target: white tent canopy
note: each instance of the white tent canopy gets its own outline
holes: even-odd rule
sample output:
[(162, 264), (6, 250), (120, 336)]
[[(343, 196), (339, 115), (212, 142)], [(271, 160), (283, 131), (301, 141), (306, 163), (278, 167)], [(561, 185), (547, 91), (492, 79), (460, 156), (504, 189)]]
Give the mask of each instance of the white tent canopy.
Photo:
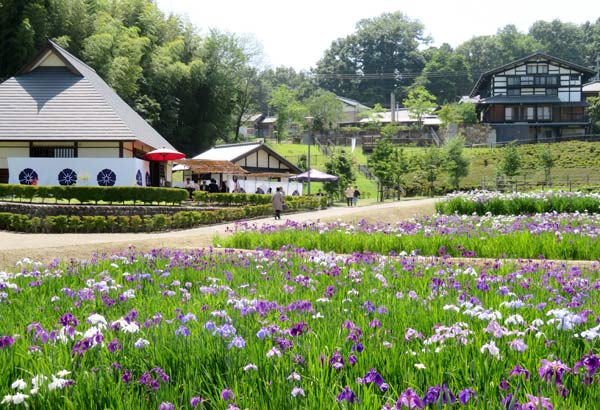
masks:
[(314, 169), (310, 169), (303, 173), (289, 178), (290, 180), (294, 180), (300, 182), (307, 182), (310, 177), (310, 181), (315, 182), (330, 182), (337, 181), (339, 177)]

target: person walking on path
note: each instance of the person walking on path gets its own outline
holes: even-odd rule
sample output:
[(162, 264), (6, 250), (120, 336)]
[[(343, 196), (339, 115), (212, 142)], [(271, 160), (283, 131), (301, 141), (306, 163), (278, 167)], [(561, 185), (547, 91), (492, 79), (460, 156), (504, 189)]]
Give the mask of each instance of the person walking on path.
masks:
[(347, 205), (348, 206), (352, 206), (354, 199), (354, 188), (349, 184), (345, 190), (345, 194)]
[(357, 205), (358, 199), (359, 198), (361, 194), (357, 186), (354, 187), (353, 198), (353, 204), (356, 208)]
[(276, 192), (273, 196), (272, 201), (276, 221), (281, 219), (281, 212), (283, 211), (284, 205), (284, 198), (282, 193), (282, 189), (281, 187), (276, 187)]

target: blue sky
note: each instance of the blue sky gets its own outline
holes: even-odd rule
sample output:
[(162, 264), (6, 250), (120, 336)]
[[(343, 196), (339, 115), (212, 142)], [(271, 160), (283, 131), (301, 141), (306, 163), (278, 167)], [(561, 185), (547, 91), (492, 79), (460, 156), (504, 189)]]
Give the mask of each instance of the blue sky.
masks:
[(356, 23), (361, 19), (376, 17), (385, 12), (402, 11), (412, 19), (420, 20), (434, 40), (433, 45), (439, 45), (445, 42), (454, 47), (474, 36), (494, 34), (497, 29), (513, 23), (520, 31), (525, 31), (537, 20), (549, 21), (555, 19), (580, 24), (586, 21), (596, 21), (600, 16), (600, 0), (543, 0), (505, 0), (500, 2), (461, 0), (369, 0), (302, 0), (290, 1), (264, 0), (248, 1), (214, 0), (208, 1), (186, 0), (156, 0), (159, 7), (167, 14), (171, 12), (187, 16), (202, 34), (213, 28), (241, 35), (249, 34), (262, 44), (266, 64), (273, 66), (291, 66), (298, 70), (313, 67), (334, 40), (354, 32)]

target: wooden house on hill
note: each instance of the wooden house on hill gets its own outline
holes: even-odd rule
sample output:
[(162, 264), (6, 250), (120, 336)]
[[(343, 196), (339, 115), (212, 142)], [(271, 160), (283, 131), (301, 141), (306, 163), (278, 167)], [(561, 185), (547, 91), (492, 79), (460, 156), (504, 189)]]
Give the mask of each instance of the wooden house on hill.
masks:
[(482, 123), (488, 124), (496, 129), (496, 142), (509, 142), (515, 140), (523, 142), (534, 142), (555, 141), (565, 137), (574, 137), (587, 134), (590, 124), (585, 112), (586, 103), (582, 93), (582, 86), (595, 74), (594, 70), (539, 52), (481, 74), (469, 97), (478, 98), (477, 109)]
[(171, 144), (156, 131), (111, 89), (93, 69), (52, 41), (48, 41), (48, 45), (32, 61), (13, 77), (0, 84), (0, 183), (53, 185), (126, 186), (158, 185), (161, 180), (170, 181), (170, 171), (164, 164), (145, 161), (144, 156), (147, 152), (161, 148), (174, 149)]

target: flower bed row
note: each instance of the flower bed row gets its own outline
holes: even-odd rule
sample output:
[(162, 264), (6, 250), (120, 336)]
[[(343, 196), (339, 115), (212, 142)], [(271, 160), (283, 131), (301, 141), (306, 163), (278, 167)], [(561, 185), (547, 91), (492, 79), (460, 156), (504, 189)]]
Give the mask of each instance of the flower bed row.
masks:
[(481, 191), (474, 191), (467, 193), (457, 193), (448, 195), (441, 201), (435, 204), (437, 212), (445, 214), (452, 214), (456, 213), (469, 215), (473, 214), (482, 215), (489, 213), (493, 215), (514, 215), (553, 212), (581, 212), (600, 213), (600, 194), (594, 193), (568, 192), (558, 192), (550, 191), (530, 193), (516, 193), (506, 194), (497, 192)]
[(17, 274), (0, 274), (2, 308), (12, 313), (4, 316), (0, 333), (0, 391), (5, 403), (48, 409), (62, 408), (113, 409), (329, 409), (334, 408), (401, 409), (439, 408), (594, 409), (600, 398), (598, 343), (600, 336), (598, 301), (598, 265), (583, 270), (549, 262), (491, 263), (481, 267), (456, 264), (445, 259), (391, 258), (368, 253), (349, 256), (291, 250), (250, 252), (172, 251), (166, 249), (143, 253), (129, 252), (92, 258), (80, 264), (68, 260), (45, 266), (21, 263)]
[(27, 200), (31, 201), (35, 198), (39, 198), (43, 201), (52, 200), (66, 200), (70, 202), (75, 200), (81, 203), (96, 203), (100, 202), (115, 203), (137, 202), (149, 204), (156, 203), (165, 203), (178, 204), (187, 199), (188, 195), (187, 191), (181, 189), (149, 187), (97, 187), (75, 186), (43, 186), (8, 184), (0, 184), (0, 198)]
[(325, 223), (297, 223), (287, 220), (285, 225), (264, 225), (260, 227), (254, 224), (244, 223), (237, 224), (231, 236), (216, 238), (214, 243), (224, 247), (252, 249), (259, 248), (280, 249), (290, 244), (303, 249), (317, 249), (342, 253), (369, 251), (385, 254), (394, 253), (416, 253), (422, 255), (445, 255), (461, 257), (514, 258), (542, 258), (596, 260), (600, 255), (600, 214), (561, 214), (551, 213), (528, 216), (487, 216), (441, 215), (391, 224), (371, 224), (363, 222), (354, 225), (341, 222)]

